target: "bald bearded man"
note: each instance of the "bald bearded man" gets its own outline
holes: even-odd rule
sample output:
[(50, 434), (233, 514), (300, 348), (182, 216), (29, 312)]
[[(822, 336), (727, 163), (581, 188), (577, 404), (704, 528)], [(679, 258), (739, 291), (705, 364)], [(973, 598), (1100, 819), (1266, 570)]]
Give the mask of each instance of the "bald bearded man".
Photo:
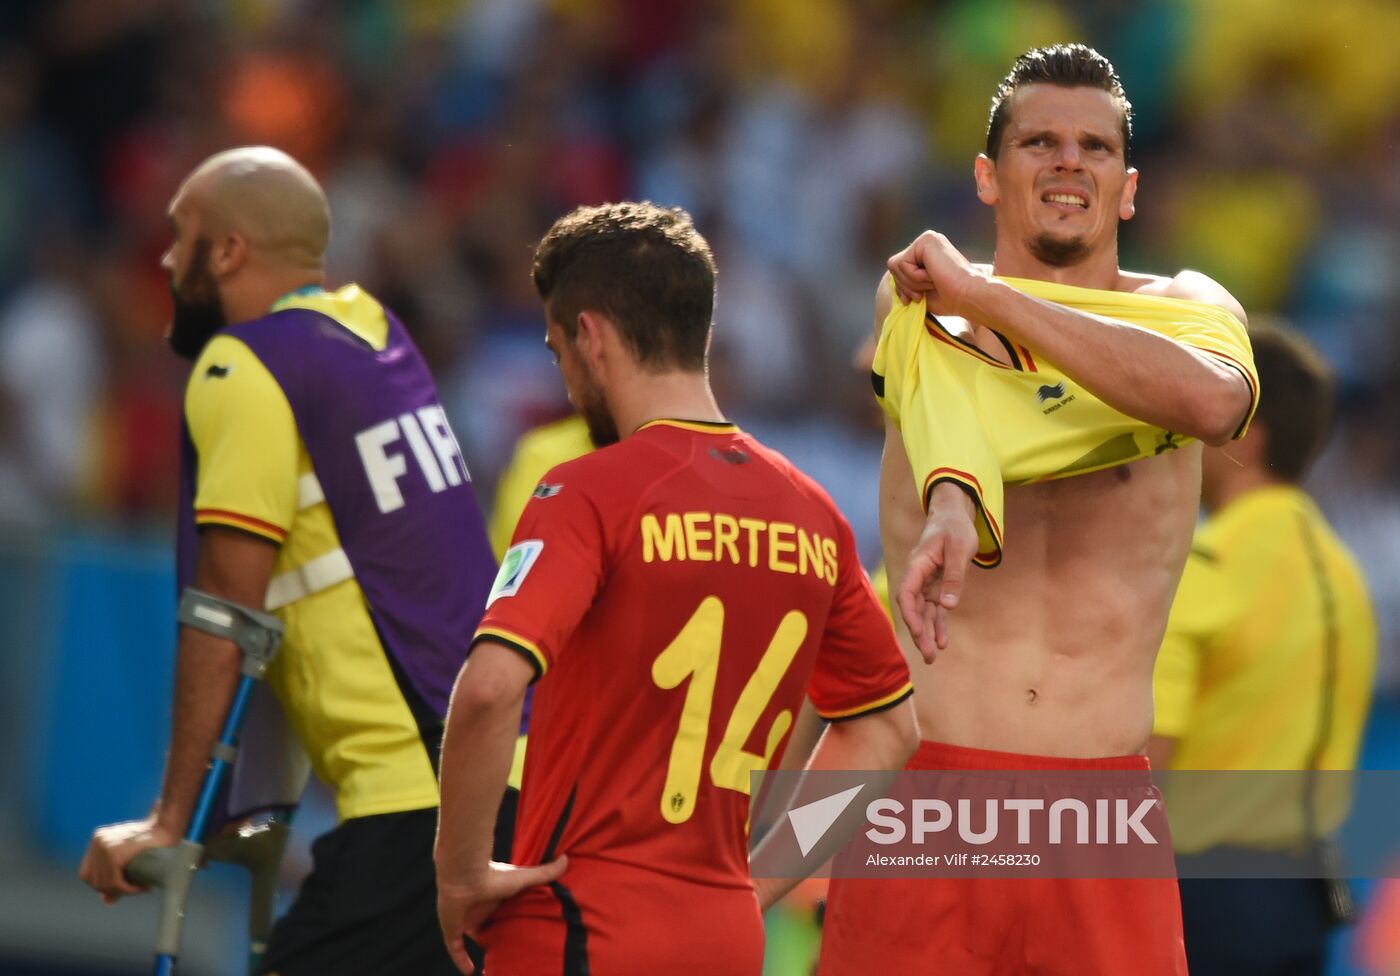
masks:
[[(432, 847), (438, 801), (436, 767), (448, 695), (482, 611), (496, 567), (465, 466), (422, 358), (397, 319), (355, 284), (329, 292), (322, 285), (330, 218), (324, 194), (312, 175), (281, 151), (257, 146), (217, 154), (191, 172), (169, 205), (174, 241), (161, 262), (171, 278), (175, 312), (168, 340), (178, 355), (195, 361), (185, 394), (178, 581), (248, 607), (265, 607), (281, 617), (287, 637), (267, 680), (314, 770), (335, 792), (340, 824), (313, 845), (314, 869), (288, 914), (278, 921), (264, 959), (264, 971), (283, 973), (456, 973), (437, 933)], [(173, 731), (160, 795), (147, 818), (97, 829), (79, 873), (109, 903), (142, 890), (123, 876), (126, 865), (143, 849), (176, 844), (188, 827), (203, 773), (239, 680), (240, 653), (233, 643), (184, 627), (178, 641)]]

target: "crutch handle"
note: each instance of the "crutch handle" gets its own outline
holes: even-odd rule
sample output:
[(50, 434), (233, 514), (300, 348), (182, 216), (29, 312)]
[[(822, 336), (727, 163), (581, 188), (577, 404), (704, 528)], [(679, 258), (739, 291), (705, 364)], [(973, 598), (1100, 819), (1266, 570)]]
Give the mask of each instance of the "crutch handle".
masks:
[[(177, 614), (179, 624), (235, 642), (242, 654), (241, 677), (218, 739), (183, 841), (174, 847), (149, 850), (132, 859), (126, 873), (135, 883), (163, 889), (156, 947), (156, 973), (160, 976), (173, 973), (180, 945), (184, 911), (193, 876), (204, 856), (203, 837), (225, 778), (236, 757), (239, 734), (253, 687), (264, 675), (276, 655), (285, 630), (282, 623), (272, 615), (187, 587), (182, 594)], [(255, 870), (255, 900), (258, 895)]]
[(134, 857), (125, 870), (126, 876), (135, 883), (161, 889), (161, 907), (157, 933), (156, 952), (160, 955), (178, 956), (185, 907), (194, 874), (200, 864), (203, 848), (200, 844), (185, 840), (172, 847), (148, 849)]

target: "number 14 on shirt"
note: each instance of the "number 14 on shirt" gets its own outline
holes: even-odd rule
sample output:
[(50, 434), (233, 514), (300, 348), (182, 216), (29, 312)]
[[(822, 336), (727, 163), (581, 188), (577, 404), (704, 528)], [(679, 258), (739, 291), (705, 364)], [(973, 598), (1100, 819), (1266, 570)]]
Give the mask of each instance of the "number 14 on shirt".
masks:
[[(674, 825), (688, 821), (694, 810), (706, 747), (723, 639), (725, 608), (722, 600), (712, 595), (703, 599), (692, 616), (652, 664), (652, 679), (661, 689), (674, 689), (689, 678), (679, 726), (671, 747), (666, 780), (660, 803), (661, 816)], [(779, 624), (757, 666), (738, 697), (708, 769), (714, 787), (750, 794), (750, 772), (767, 767), (777, 747), (793, 723), (793, 713), (786, 708), (777, 714), (767, 732), (762, 756), (743, 748), (805, 639), (808, 629), (807, 616), (796, 610), (788, 612)]]

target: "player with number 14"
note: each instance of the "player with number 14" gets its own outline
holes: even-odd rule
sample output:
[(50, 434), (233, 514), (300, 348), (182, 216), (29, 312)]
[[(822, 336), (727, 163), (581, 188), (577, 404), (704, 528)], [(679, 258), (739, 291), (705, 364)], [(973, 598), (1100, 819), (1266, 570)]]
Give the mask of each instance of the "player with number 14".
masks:
[[(551, 470), (526, 506), (453, 696), (441, 762), (442, 798), (437, 849), (440, 918), (449, 949), (468, 972), (460, 936), (473, 933), (488, 945), (491, 970), (514, 975), (587, 973), (760, 974), (764, 931), (746, 856), (750, 773), (778, 762), (804, 693), (831, 724), (812, 755), (813, 768), (897, 769), (916, 745), (907, 665), (860, 564), (849, 527), (823, 491), (781, 457), (723, 419), (705, 374), (716, 275), (708, 246), (683, 211), (631, 203), (580, 209), (556, 222), (535, 253), (534, 278), (547, 312), (547, 337), (570, 395), (601, 450)], [(493, 816), (505, 784), (523, 695), (538, 678), (513, 859), (519, 867), (489, 862)]]

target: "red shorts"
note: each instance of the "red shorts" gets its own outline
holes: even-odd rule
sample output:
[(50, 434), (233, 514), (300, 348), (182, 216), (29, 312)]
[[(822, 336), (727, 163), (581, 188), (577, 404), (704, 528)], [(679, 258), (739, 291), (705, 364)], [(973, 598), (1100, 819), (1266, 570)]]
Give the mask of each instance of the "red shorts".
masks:
[[(833, 878), (830, 885), (818, 976), (864, 976), (871, 973), (936, 972), (956, 976), (1159, 976), (1183, 976), (1187, 973), (1178, 886), (1175, 878)], [(1111, 770), (1147, 772), (1149, 764), (1143, 755), (1100, 759), (1069, 759), (1027, 756), (924, 742), (908, 764), (909, 769), (956, 770)]]
[(723, 888), (691, 883), (650, 871), (574, 856), (565, 874), (554, 885), (525, 892), (502, 906), (480, 939), (487, 949), (485, 976), (627, 976), (656, 973), (668, 976), (761, 976), (765, 933), (753, 888)]

